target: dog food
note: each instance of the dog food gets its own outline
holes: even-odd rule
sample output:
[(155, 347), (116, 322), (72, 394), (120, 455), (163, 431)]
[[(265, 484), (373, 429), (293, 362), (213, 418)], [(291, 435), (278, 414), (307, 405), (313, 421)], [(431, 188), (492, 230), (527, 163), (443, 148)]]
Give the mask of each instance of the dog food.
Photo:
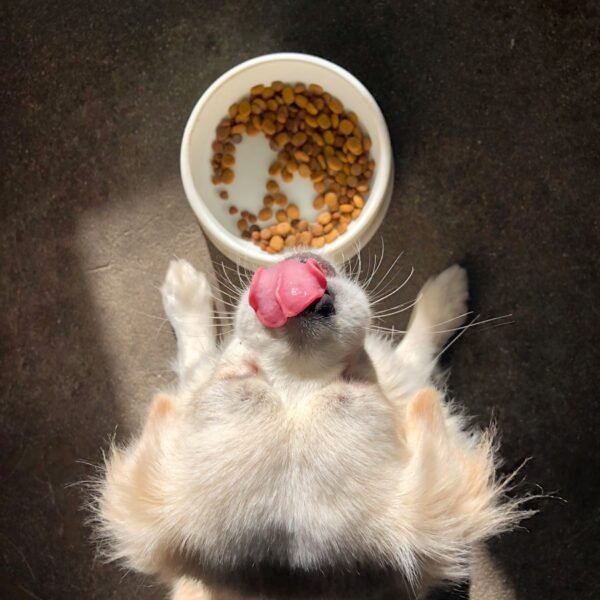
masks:
[[(216, 129), (216, 137), (212, 144), (212, 181), (215, 186), (231, 184), (235, 179), (235, 146), (246, 135), (254, 136), (261, 133), (269, 140), (270, 148), (278, 154), (269, 169), (262, 206), (255, 215), (243, 210), (236, 224), (242, 237), (251, 241), (268, 253), (278, 253), (287, 247), (302, 246), (319, 248), (343, 235), (351, 222), (359, 217), (364, 207), (375, 165), (370, 155), (371, 141), (363, 132), (356, 114), (345, 110), (341, 102), (314, 83), (307, 85), (300, 83), (293, 85), (275, 81), (270, 85), (256, 84), (250, 91), (249, 95), (229, 107), (228, 116), (222, 119)], [(287, 196), (281, 192), (276, 176), (288, 184), (295, 176), (310, 179), (316, 194), (312, 203), (314, 209), (320, 211), (314, 224), (302, 219), (298, 205), (289, 202)], [(229, 193), (222, 188), (218, 194), (224, 201), (229, 199)], [(238, 209), (232, 205), (228, 214), (237, 215)]]

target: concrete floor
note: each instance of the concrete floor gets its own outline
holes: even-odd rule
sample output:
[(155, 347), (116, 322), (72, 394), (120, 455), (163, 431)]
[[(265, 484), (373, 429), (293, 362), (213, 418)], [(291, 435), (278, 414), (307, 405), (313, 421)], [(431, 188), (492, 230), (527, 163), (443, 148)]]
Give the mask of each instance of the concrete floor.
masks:
[[(251, 56), (284, 49), (319, 54), (348, 68), (370, 88), (388, 120), (395, 151), (396, 187), (389, 215), (367, 254), (377, 252), (385, 240), (385, 266), (404, 250), (397, 275), (403, 278), (412, 264), (417, 272), (405, 290), (408, 300), (429, 275), (458, 260), (469, 266), (474, 308), (484, 318), (512, 313), (514, 325), (470, 331), (452, 351), (452, 391), (481, 424), (495, 417), (501, 432), (507, 471), (529, 458), (520, 490), (555, 494), (534, 504), (541, 511), (520, 530), (490, 545), (496, 577), (508, 579), (518, 598), (580, 599), (600, 596), (598, 404), (598, 203), (600, 192), (600, 78), (599, 9), (595, 2), (400, 2), (396, 0), (346, 3), (302, 2), (160, 2), (44, 3), (15, 0), (3, 4), (2, 119), (1, 281), (0, 598), (162, 598), (164, 590), (143, 579), (96, 562), (83, 519), (81, 491), (68, 485), (89, 478), (93, 471), (84, 461), (97, 462), (110, 434), (122, 439), (136, 428), (153, 390), (171, 380), (167, 365), (175, 344), (162, 321), (158, 290), (169, 257), (176, 253), (210, 272), (219, 254), (205, 243), (180, 186), (177, 154), (185, 120), (199, 95), (222, 71)], [(482, 582), (472, 582), (472, 598)]]

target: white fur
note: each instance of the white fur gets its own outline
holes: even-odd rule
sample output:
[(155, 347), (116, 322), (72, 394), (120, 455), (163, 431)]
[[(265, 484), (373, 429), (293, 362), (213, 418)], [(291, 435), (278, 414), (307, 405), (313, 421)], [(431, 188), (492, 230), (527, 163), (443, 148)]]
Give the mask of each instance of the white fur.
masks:
[(156, 398), (142, 435), (126, 448), (113, 448), (98, 499), (101, 532), (108, 541), (111, 556), (138, 570), (172, 581), (175, 599), (262, 598), (246, 594), (224, 580), (197, 582), (193, 565), (200, 564), (234, 573), (250, 564), (269, 564), (281, 559), (288, 569), (314, 572), (331, 567), (353, 569), (356, 564), (383, 565), (397, 574), (397, 598), (421, 596), (431, 584), (444, 580), (456, 581), (468, 575), (470, 554), (478, 543), (512, 526), (522, 516), (516, 502), (502, 501), (503, 484), (496, 482), (492, 434), (467, 431), (461, 418), (451, 411), (431, 382), (438, 355), (451, 333), (439, 332), (463, 323), (467, 297), (466, 273), (458, 265), (450, 268), (424, 286), (414, 309), (408, 332), (399, 346), (367, 332), (372, 316), (365, 291), (341, 273), (328, 279), (328, 287), (335, 295), (336, 316), (332, 326), (318, 330), (313, 346), (300, 352), (284, 329), (266, 329), (260, 324), (243, 294), (236, 312), (234, 335), (218, 350), (211, 321), (211, 293), (206, 278), (185, 261), (172, 261), (162, 289), (164, 308), (177, 336), (179, 384), (176, 394)]

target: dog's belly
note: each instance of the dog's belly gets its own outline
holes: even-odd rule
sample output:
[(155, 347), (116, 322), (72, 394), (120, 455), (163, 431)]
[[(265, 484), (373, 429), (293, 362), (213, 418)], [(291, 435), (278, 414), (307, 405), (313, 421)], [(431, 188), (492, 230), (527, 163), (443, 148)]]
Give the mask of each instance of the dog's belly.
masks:
[[(399, 445), (388, 405), (373, 386), (338, 386), (325, 397), (308, 398), (305, 406), (289, 408), (258, 385), (254, 388), (220, 390), (213, 395), (206, 393), (194, 424), (196, 441), (187, 459), (194, 472), (194, 504), (190, 508), (190, 520), (198, 524), (193, 536), (200, 539), (198, 560), (209, 573), (238, 573), (243, 580), (248, 572), (273, 571), (271, 579), (282, 569), (286, 574), (285, 579), (331, 571), (337, 574), (356, 574), (357, 563), (368, 574), (378, 565), (392, 564), (394, 560), (388, 550), (393, 547), (393, 501), (401, 466)], [(181, 445), (189, 454), (190, 446), (186, 443)]]

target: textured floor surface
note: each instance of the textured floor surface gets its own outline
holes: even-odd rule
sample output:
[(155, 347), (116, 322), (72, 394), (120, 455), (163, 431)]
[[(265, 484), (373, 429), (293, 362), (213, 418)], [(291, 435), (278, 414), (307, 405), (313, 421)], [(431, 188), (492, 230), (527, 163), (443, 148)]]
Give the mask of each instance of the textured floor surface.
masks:
[(599, 597), (600, 473), (598, 438), (598, 256), (600, 180), (600, 17), (596, 2), (527, 1), (489, 2), (264, 2), (157, 2), (45, 3), (14, 0), (2, 5), (2, 166), (1, 230), (0, 589), (1, 598), (164, 598), (164, 589), (95, 561), (77, 487), (69, 486), (93, 474), (84, 461), (98, 462), (110, 434), (122, 439), (136, 428), (153, 390), (171, 380), (168, 364), (175, 345), (163, 321), (157, 289), (170, 256), (177, 253), (210, 272), (206, 245), (180, 186), (177, 154), (185, 120), (201, 92), (226, 69), (257, 54), (285, 50), (312, 52), (335, 61), (357, 75), (374, 94), (388, 120), (395, 152), (396, 186), (390, 210), (378, 237), (365, 251), (366, 257), (385, 248), (384, 269), (404, 250), (396, 275), (401, 282), (413, 265), (416, 271), (401, 300), (409, 300), (426, 278), (454, 261), (465, 262), (471, 277), (474, 310), (485, 318), (512, 313), (513, 325), (469, 331), (452, 350), (452, 391), (480, 424), (495, 418), (501, 431), (506, 472), (527, 459), (520, 490), (557, 496), (534, 503), (540, 512), (524, 528), (491, 544), (490, 555), (471, 585), (472, 597), (486, 598), (485, 581), (499, 580), (523, 599), (581, 599)]

